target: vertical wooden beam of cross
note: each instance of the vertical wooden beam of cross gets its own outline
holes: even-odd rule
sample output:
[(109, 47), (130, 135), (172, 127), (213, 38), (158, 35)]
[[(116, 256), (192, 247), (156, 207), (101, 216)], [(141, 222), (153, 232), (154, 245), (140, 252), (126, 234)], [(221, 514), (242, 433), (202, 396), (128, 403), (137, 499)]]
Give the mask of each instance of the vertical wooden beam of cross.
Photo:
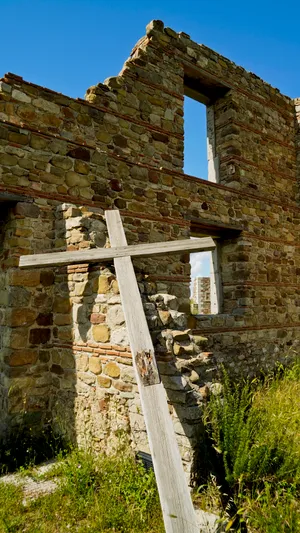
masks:
[[(165, 527), (167, 533), (195, 533), (199, 531), (189, 489), (183, 467), (168, 407), (166, 395), (163, 385), (160, 381), (155, 359), (154, 350), (145, 315), (131, 258), (127, 257), (114, 258), (115, 267), (128, 331), (137, 381), (147, 432), (161, 504)], [(111, 246), (126, 246), (127, 242), (119, 211), (106, 211), (106, 217), (107, 225)]]

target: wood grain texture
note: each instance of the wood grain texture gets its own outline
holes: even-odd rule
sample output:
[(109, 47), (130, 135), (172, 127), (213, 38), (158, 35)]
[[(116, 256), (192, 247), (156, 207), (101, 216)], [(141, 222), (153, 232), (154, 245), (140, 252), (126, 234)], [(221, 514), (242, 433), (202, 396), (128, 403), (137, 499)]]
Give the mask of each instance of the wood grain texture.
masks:
[[(165, 390), (162, 383), (148, 386), (144, 385), (137, 368), (136, 355), (141, 351), (154, 353), (154, 350), (143, 307), (131, 259), (130, 257), (114, 258), (115, 267), (128, 331), (137, 381), (148, 437), (160, 498), (166, 533), (200, 533), (196, 518), (174, 431), (172, 422), (169, 412)], [(119, 211), (106, 211), (106, 217), (110, 240), (112, 246), (126, 246), (126, 239)]]
[(30, 255), (25, 255), (20, 257), (19, 266), (21, 268), (49, 266), (61, 266), (73, 264), (99, 262), (113, 259), (119, 257), (145, 257), (155, 255), (166, 255), (178, 253), (205, 251), (209, 251), (215, 249), (215, 242), (209, 237), (195, 239), (186, 239), (182, 240), (125, 246), (120, 246), (112, 248), (107, 248), (85, 249), (80, 251), (66, 252), (58, 252)]

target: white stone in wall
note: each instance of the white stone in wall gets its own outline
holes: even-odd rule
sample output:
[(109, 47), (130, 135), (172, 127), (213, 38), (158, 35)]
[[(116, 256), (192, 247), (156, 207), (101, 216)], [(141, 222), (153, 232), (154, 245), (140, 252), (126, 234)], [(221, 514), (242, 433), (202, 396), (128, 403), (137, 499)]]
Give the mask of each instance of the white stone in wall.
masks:
[(126, 328), (122, 327), (112, 331), (111, 336), (111, 343), (113, 344), (125, 346), (129, 346), (129, 341), (128, 334)]
[(117, 326), (124, 324), (125, 320), (123, 310), (121, 305), (114, 305), (108, 309), (107, 316), (107, 323), (108, 325), (111, 329)]

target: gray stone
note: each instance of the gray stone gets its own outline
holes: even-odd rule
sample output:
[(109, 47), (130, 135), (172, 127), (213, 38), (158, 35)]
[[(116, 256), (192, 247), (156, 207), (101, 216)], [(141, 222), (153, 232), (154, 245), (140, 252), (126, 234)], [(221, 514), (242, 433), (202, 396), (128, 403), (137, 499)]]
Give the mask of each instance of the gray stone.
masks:
[(170, 312), (173, 322), (179, 327), (183, 327), (183, 328), (187, 326), (187, 315), (178, 311), (174, 310), (170, 310)]
[(47, 100), (45, 100), (42, 98), (38, 98), (33, 100), (32, 104), (42, 110), (45, 111), (55, 114), (58, 114), (60, 111), (60, 107), (56, 104)]
[(0, 91), (7, 92), (7, 93), (11, 93), (11, 86), (7, 84), (4, 82), (0, 82)]
[(107, 323), (108, 325), (111, 329), (117, 326), (124, 324), (125, 320), (123, 310), (121, 305), (114, 305), (110, 307), (109, 308), (107, 314)]
[(97, 247), (102, 247), (106, 244), (107, 236), (107, 231), (106, 226), (103, 221), (97, 219), (89, 218), (83, 218), (83, 226), (87, 228), (89, 233), (88, 238), (91, 242), (93, 244)]
[(165, 376), (167, 375), (163, 376), (162, 380), (164, 384), (165, 388), (173, 390), (183, 390), (187, 387), (187, 382), (185, 378), (181, 376)]
[(187, 437), (191, 437), (194, 433), (195, 435), (195, 426), (187, 424), (187, 423), (182, 424), (179, 420), (175, 420), (177, 421), (174, 421), (173, 425), (175, 433), (179, 435), (183, 435)]
[(25, 103), (29, 103), (31, 102), (31, 98), (25, 93), (17, 89), (13, 89), (12, 93), (12, 97), (17, 100)]
[(154, 303), (149, 302), (145, 302), (144, 304), (143, 302), (143, 307), (146, 315), (152, 314), (156, 314), (156, 308)]

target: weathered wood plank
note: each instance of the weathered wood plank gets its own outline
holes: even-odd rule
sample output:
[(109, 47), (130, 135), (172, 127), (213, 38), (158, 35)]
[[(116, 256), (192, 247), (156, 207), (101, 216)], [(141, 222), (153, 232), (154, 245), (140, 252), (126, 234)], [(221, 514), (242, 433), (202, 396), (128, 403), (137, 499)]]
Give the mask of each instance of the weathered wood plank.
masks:
[[(168, 407), (166, 393), (162, 383), (150, 384), (145, 378), (140, 362), (144, 363), (145, 354), (150, 360), (151, 372), (157, 373), (153, 346), (142, 304), (132, 262), (130, 257), (115, 257), (114, 261), (130, 342), (141, 401), (160, 498), (166, 531), (168, 533), (198, 533), (199, 529), (192, 503)], [(106, 211), (106, 217), (110, 240), (113, 247), (126, 246), (126, 239), (119, 211)]]
[(120, 246), (112, 248), (85, 249), (81, 251), (65, 252), (58, 252), (30, 255), (25, 255), (20, 257), (19, 266), (21, 268), (49, 266), (61, 266), (75, 264), (104, 261), (120, 257), (146, 257), (154, 255), (166, 255), (178, 253), (202, 251), (209, 251), (215, 249), (215, 242), (209, 237), (204, 238), (179, 240), (164, 242), (150, 243), (127, 246)]

